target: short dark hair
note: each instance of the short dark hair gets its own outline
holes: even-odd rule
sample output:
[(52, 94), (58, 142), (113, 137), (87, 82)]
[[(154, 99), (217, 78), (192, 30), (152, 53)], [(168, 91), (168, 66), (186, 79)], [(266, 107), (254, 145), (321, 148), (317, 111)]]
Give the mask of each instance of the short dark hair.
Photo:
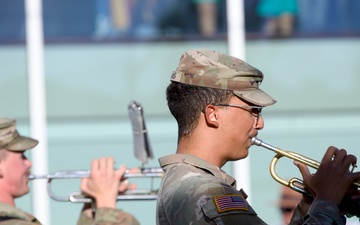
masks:
[(211, 88), (189, 85), (176, 82), (172, 82), (166, 89), (166, 94), (168, 106), (171, 113), (177, 121), (178, 125), (178, 138), (191, 134), (196, 127), (198, 123), (198, 119), (201, 112), (203, 112), (207, 105), (211, 104), (224, 103), (228, 103), (231, 97), (234, 96), (233, 92), (230, 90)]

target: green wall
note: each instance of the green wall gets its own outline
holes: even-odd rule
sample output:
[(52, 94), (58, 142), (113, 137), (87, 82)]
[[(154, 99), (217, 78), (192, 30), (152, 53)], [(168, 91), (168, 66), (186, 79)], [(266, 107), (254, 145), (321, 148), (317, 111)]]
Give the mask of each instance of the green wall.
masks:
[[(177, 135), (176, 124), (167, 109), (165, 98), (165, 89), (183, 51), (192, 48), (208, 48), (224, 52), (228, 51), (226, 43), (219, 41), (190, 42), (79, 44), (45, 45), (46, 98), (48, 121), (48, 133), (49, 171), (88, 169), (93, 158), (114, 155), (118, 165), (125, 164), (130, 168), (141, 165), (133, 156), (132, 134), (127, 112), (127, 104), (132, 100), (136, 100), (143, 105), (151, 144), (156, 157), (146, 165), (158, 167), (157, 158), (175, 152)], [(266, 77), (261, 87), (278, 100), (277, 104), (264, 110), (265, 128), (258, 137), (278, 147), (301, 153), (318, 160), (330, 144), (345, 148), (350, 152), (359, 156), (360, 118), (359, 86), (360, 82), (360, 39), (291, 39), (266, 41), (262, 40), (248, 41), (246, 47), (246, 61), (262, 70)], [(26, 50), (24, 46), (0, 46), (0, 115), (18, 118), (20, 133), (29, 134), (28, 119), (28, 103), (26, 65)], [(279, 213), (276, 208), (279, 185), (270, 177), (268, 169), (273, 153), (254, 146), (250, 151), (251, 173), (251, 191), (251, 203), (260, 216), (268, 223), (276, 223), (279, 219)], [(51, 201), (51, 225), (75, 224), (81, 208), (80, 204)], [(155, 224), (155, 201), (120, 201), (117, 205), (134, 214), (142, 224)], [(53, 190), (60, 194), (78, 191), (79, 181), (75, 180), (54, 181)], [(285, 177), (300, 176), (290, 160), (284, 159), (279, 166), (279, 173)], [(19, 207), (31, 212), (32, 193), (16, 201)], [(232, 174), (231, 164), (226, 164), (225, 170)], [(147, 182), (135, 181), (140, 186), (146, 186)]]

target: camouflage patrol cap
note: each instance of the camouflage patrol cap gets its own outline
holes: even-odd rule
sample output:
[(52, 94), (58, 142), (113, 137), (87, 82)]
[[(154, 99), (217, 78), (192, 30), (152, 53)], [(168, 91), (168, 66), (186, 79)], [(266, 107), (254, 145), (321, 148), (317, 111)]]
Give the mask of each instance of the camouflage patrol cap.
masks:
[(176, 69), (172, 74), (171, 79), (172, 82), (178, 82), (191, 85), (229, 90), (232, 90), (235, 95), (244, 100), (259, 106), (268, 106), (276, 103), (276, 100), (274, 99), (259, 88), (259, 86), (264, 77), (263, 73), (260, 70), (237, 58), (211, 50), (199, 49), (195, 49), (184, 52)]
[(8, 118), (0, 118), (0, 149), (6, 149), (10, 151), (24, 151), (28, 149), (30, 149), (34, 147), (38, 144), (38, 140), (23, 136), (20, 135), (16, 129), (16, 122), (14, 119)]

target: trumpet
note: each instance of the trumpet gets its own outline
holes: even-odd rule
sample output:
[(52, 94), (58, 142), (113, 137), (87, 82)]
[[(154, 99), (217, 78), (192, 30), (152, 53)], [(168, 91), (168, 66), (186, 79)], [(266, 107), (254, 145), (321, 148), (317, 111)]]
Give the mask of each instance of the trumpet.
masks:
[[(129, 190), (120, 195), (118, 195), (116, 200), (156, 200), (158, 191), (154, 187), (154, 178), (161, 178), (164, 174), (162, 168), (145, 168), (144, 165), (148, 160), (154, 157), (148, 137), (143, 113), (143, 109), (141, 105), (135, 101), (131, 101), (128, 106), (128, 111), (133, 131), (134, 153), (135, 157), (142, 162), (142, 166), (139, 168), (139, 172), (134, 173), (127, 170), (124, 175), (124, 178), (151, 178), (150, 188), (141, 190)], [(52, 174), (38, 175), (29, 175), (29, 180), (40, 179), (47, 179), (47, 190), (49, 197), (56, 201), (68, 201), (76, 203), (88, 203), (93, 202), (91, 198), (84, 196), (79, 192), (73, 192), (66, 196), (61, 196), (54, 193), (51, 188), (51, 182), (55, 179), (74, 179), (78, 178), (89, 177), (91, 171), (87, 170), (69, 170), (65, 171), (59, 171)]]
[[(73, 192), (66, 196), (61, 196), (54, 193), (51, 188), (51, 182), (55, 179), (77, 179), (85, 177), (89, 177), (91, 171), (87, 170), (68, 170), (66, 171), (59, 171), (51, 174), (37, 175), (29, 174), (29, 180), (42, 179), (47, 179), (47, 190), (49, 197), (56, 201), (60, 201), (62, 202), (69, 201), (75, 203), (91, 203), (92, 199), (83, 195), (79, 192)], [(117, 200), (153, 200), (157, 199), (157, 192), (159, 191), (154, 188), (154, 184), (153, 182), (155, 178), (161, 178), (163, 175), (163, 170), (160, 168), (139, 168), (139, 172), (135, 172), (133, 173), (128, 170), (127, 169), (124, 175), (124, 178), (150, 178), (151, 180), (150, 189), (134, 190), (129, 190), (120, 195), (117, 196)]]
[[(281, 157), (286, 157), (291, 159), (302, 163), (314, 169), (318, 169), (321, 163), (317, 161), (294, 152), (282, 150), (278, 148), (266, 143), (259, 139), (253, 136), (252, 141), (252, 145), (256, 145), (262, 147), (263, 147), (276, 153), (272, 160), (270, 164), (270, 173), (274, 180), (285, 186), (287, 186), (292, 189), (302, 194), (306, 195), (311, 196), (310, 192), (306, 189), (304, 183), (301, 179), (297, 178), (293, 178), (287, 181), (278, 176), (275, 170), (276, 164)], [(360, 188), (360, 181), (355, 181), (353, 184), (359, 188)], [(357, 165), (352, 165), (351, 173), (356, 166)]]

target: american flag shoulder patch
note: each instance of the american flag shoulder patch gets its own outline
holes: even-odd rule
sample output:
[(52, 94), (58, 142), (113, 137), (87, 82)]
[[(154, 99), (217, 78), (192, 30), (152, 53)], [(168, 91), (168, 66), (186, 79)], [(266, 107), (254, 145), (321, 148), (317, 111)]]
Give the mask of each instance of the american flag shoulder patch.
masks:
[(226, 195), (218, 196), (214, 197), (214, 201), (216, 205), (218, 212), (223, 212), (233, 210), (243, 210), (247, 211), (249, 210), (247, 202), (241, 194), (236, 194), (232, 195)]

